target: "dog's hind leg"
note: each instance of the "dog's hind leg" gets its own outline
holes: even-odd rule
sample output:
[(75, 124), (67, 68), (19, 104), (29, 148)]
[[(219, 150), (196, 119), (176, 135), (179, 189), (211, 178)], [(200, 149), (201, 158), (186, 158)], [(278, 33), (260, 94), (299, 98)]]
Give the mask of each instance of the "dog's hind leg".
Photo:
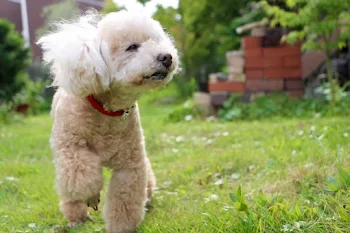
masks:
[(104, 208), (104, 216), (106, 227), (108, 233), (122, 233), (131, 232), (135, 230), (143, 218), (145, 211), (145, 203), (147, 199), (147, 195), (146, 191), (147, 181), (146, 164), (143, 159), (136, 165), (131, 168), (123, 168), (123, 170), (118, 171), (114, 171), (109, 185)]
[(72, 147), (74, 148), (63, 149), (55, 156), (56, 168), (56, 181), (58, 192), (61, 198), (60, 209), (69, 222), (70, 227), (85, 220), (87, 216), (87, 211), (88, 205), (96, 210), (99, 200), (99, 195), (103, 185), (102, 169), (99, 157), (86, 148), (84, 147)]

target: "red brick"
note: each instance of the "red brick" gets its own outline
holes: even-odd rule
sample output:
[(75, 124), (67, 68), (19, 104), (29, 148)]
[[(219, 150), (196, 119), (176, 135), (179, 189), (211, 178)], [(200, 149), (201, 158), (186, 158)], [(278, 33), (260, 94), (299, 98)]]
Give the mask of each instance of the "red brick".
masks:
[(276, 79), (283, 79), (281, 78), (290, 79), (297, 79), (297, 78), (301, 79), (302, 77), (302, 72), (301, 68), (268, 68), (264, 69), (264, 76), (265, 78)]
[(290, 56), (301, 55), (301, 50), (300, 45), (283, 45), (285, 46), (271, 47), (263, 48), (263, 56), (267, 58), (281, 58), (286, 56)]
[(293, 80), (293, 79), (291, 80), (286, 80), (284, 81), (285, 85), (285, 89), (288, 90), (302, 90), (304, 87), (303, 80), (299, 79)]
[(283, 80), (271, 80), (261, 79), (259, 80), (247, 80), (246, 83), (246, 90), (249, 91), (276, 91), (283, 90)]
[(209, 90), (210, 92), (219, 91), (236, 92), (244, 92), (245, 88), (244, 82), (236, 82), (232, 81), (230, 82), (225, 82), (209, 83)]
[(302, 68), (300, 67), (298, 68), (284, 68), (283, 71), (283, 75), (285, 79), (302, 79)]
[(282, 68), (283, 66), (283, 64), (282, 59), (278, 58), (274, 58), (264, 57), (263, 61), (265, 69), (266, 68)]
[(301, 67), (301, 55), (296, 55), (298, 56), (292, 56), (284, 57), (283, 60), (284, 67), (293, 68), (297, 67)]
[(247, 36), (242, 39), (242, 47), (245, 49), (249, 49), (260, 48), (261, 46), (261, 42), (262, 38), (260, 37), (251, 36)]
[(263, 55), (263, 49), (261, 48), (255, 48), (251, 49), (246, 49), (244, 50), (244, 54), (245, 58), (252, 57), (262, 57)]
[(265, 78), (269, 78), (274, 79), (281, 78), (285, 77), (283, 75), (283, 68), (275, 69), (277, 68), (268, 68), (264, 70), (264, 76)]
[(304, 90), (290, 90), (292, 91), (288, 91), (288, 95), (292, 97), (295, 97), (300, 98), (304, 96)]
[(244, 60), (246, 60), (245, 65), (245, 67), (249, 69), (254, 68), (252, 69), (267, 68), (283, 68), (283, 61), (281, 58), (277, 58), (259, 57), (248, 57)]
[(264, 78), (264, 74), (262, 69), (246, 69), (245, 74), (246, 74), (246, 78), (249, 79), (260, 79)]
[(264, 68), (264, 62), (262, 57), (247, 57), (245, 60), (245, 68), (248, 69), (252, 69), (250, 68), (255, 69)]

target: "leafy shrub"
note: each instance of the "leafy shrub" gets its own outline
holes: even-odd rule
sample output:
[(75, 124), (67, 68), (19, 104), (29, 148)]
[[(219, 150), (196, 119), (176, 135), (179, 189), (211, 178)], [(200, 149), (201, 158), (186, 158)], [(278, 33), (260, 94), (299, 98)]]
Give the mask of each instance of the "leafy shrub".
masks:
[(1, 69), (0, 74), (0, 100), (7, 101), (11, 100), (14, 94), (21, 90), (24, 85), (24, 80), (28, 79), (24, 72), (25, 68), (27, 67), (30, 61), (30, 50), (25, 47), (25, 43), (23, 39), (18, 32), (16, 32), (13, 24), (4, 19), (0, 19), (0, 65)]
[(193, 101), (192, 100), (188, 100), (183, 104), (177, 107), (167, 116), (166, 121), (167, 122), (174, 122), (172, 123), (180, 122), (186, 120), (186, 121), (190, 121), (193, 119), (198, 118), (203, 115), (203, 110), (195, 106)]
[(18, 93), (14, 96), (12, 103), (16, 106), (24, 103), (29, 104), (29, 113), (32, 114), (37, 114), (44, 111), (49, 109), (50, 104), (51, 100), (50, 98), (45, 99), (43, 95), (45, 88), (48, 84), (48, 82), (46, 81), (36, 81), (27, 80), (25, 83), (25, 88), (24, 88)]
[(228, 121), (237, 120), (253, 120), (276, 117), (313, 117), (316, 115), (323, 116), (346, 115), (350, 115), (350, 96), (346, 95), (343, 92), (342, 101), (335, 106), (331, 105), (327, 98), (309, 99), (301, 99), (291, 98), (286, 95), (280, 94), (272, 94), (261, 97), (257, 99), (253, 102), (248, 104), (240, 102), (237, 96), (233, 96), (225, 102), (223, 108), (219, 110), (219, 117), (224, 120)]
[(53, 28), (53, 22), (56, 22), (62, 20), (69, 20), (73, 18), (79, 14), (80, 12), (77, 2), (72, 0), (65, 0), (59, 2), (48, 5), (44, 7), (42, 12), (41, 17), (44, 18), (44, 22), (43, 26), (36, 31), (36, 37), (39, 38), (46, 33), (52, 30)]
[(175, 78), (174, 81), (173, 81), (176, 87), (178, 94), (179, 97), (183, 99), (186, 99), (192, 96), (195, 91), (197, 90), (197, 86), (196, 82), (194, 78), (191, 78), (190, 81), (187, 81), (182, 78)]
[(301, 40), (305, 40), (302, 47), (305, 50), (312, 50), (325, 52), (326, 60), (327, 79), (330, 84), (330, 101), (333, 106), (337, 104), (341, 101), (338, 97), (339, 85), (338, 75), (333, 76), (331, 61), (332, 53), (338, 49), (344, 47), (350, 38), (350, 29), (344, 25), (349, 25), (350, 14), (349, 10), (350, 6), (350, 0), (344, 0), (284, 0), (286, 7), (290, 9), (288, 10), (275, 5), (271, 5), (268, 1), (264, 0), (262, 2), (263, 7), (268, 15), (272, 18), (271, 25), (274, 26), (279, 25), (286, 28), (294, 28), (285, 38), (288, 42), (293, 43)]
[[(48, 111), (50, 108), (53, 96), (55, 92), (55, 91), (54, 87), (48, 86), (51, 82), (51, 77), (49, 69), (49, 67), (40, 62), (33, 62), (29, 68), (28, 72), (30, 79), (34, 81), (32, 83), (28, 83), (27, 86), (32, 87), (29, 91), (33, 94), (35, 94), (32, 92), (36, 92), (39, 95), (40, 103), (37, 107), (34, 107), (36, 112), (39, 112)], [(38, 85), (34, 83), (39, 82)], [(37, 90), (33, 90), (33, 88), (35, 89)], [(31, 106), (35, 106), (35, 103), (34, 105)]]
[(0, 106), (0, 124), (7, 124), (13, 122), (18, 121), (22, 119), (22, 116), (13, 111), (13, 106), (10, 104), (1, 103)]

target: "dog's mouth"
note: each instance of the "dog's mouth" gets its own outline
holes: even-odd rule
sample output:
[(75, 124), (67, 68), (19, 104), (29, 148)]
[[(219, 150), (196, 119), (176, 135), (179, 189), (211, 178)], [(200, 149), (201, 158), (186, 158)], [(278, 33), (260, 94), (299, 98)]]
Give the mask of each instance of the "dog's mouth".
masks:
[(149, 76), (144, 76), (144, 79), (155, 80), (163, 80), (167, 77), (168, 73), (169, 72), (156, 71), (158, 72), (156, 72)]

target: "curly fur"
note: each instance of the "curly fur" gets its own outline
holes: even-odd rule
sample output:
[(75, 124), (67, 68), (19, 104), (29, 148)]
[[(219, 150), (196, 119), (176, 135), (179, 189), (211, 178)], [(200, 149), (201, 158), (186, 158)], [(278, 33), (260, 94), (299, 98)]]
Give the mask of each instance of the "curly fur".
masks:
[[(94, 109), (85, 97), (91, 94), (101, 103), (106, 110), (114, 111), (130, 107), (148, 90), (164, 87), (178, 70), (178, 55), (172, 41), (162, 28), (158, 22), (143, 14), (124, 11), (120, 11), (102, 17), (92, 13), (88, 13), (75, 22), (59, 22), (55, 31), (42, 37), (38, 42), (44, 51), (44, 60), (51, 65), (51, 71), (54, 77), (52, 85), (58, 87), (52, 106), (53, 127), (50, 141), (55, 163), (57, 189), (61, 200), (60, 207), (71, 227), (87, 218), (87, 204), (96, 209), (99, 201), (99, 195), (103, 185), (102, 167), (109, 167), (113, 172), (108, 189), (103, 213), (108, 233), (123, 233), (135, 230), (143, 218), (146, 200), (151, 197), (155, 181), (151, 165), (146, 155), (145, 146), (138, 108), (133, 111), (126, 120), (116, 117), (110, 117), (102, 114)], [(157, 59), (157, 55), (166, 53), (172, 54), (172, 65), (167, 69), (168, 75), (163, 79), (146, 78), (158, 71), (164, 71), (164, 67)], [(125, 51), (132, 44), (141, 45), (136, 51)]]

